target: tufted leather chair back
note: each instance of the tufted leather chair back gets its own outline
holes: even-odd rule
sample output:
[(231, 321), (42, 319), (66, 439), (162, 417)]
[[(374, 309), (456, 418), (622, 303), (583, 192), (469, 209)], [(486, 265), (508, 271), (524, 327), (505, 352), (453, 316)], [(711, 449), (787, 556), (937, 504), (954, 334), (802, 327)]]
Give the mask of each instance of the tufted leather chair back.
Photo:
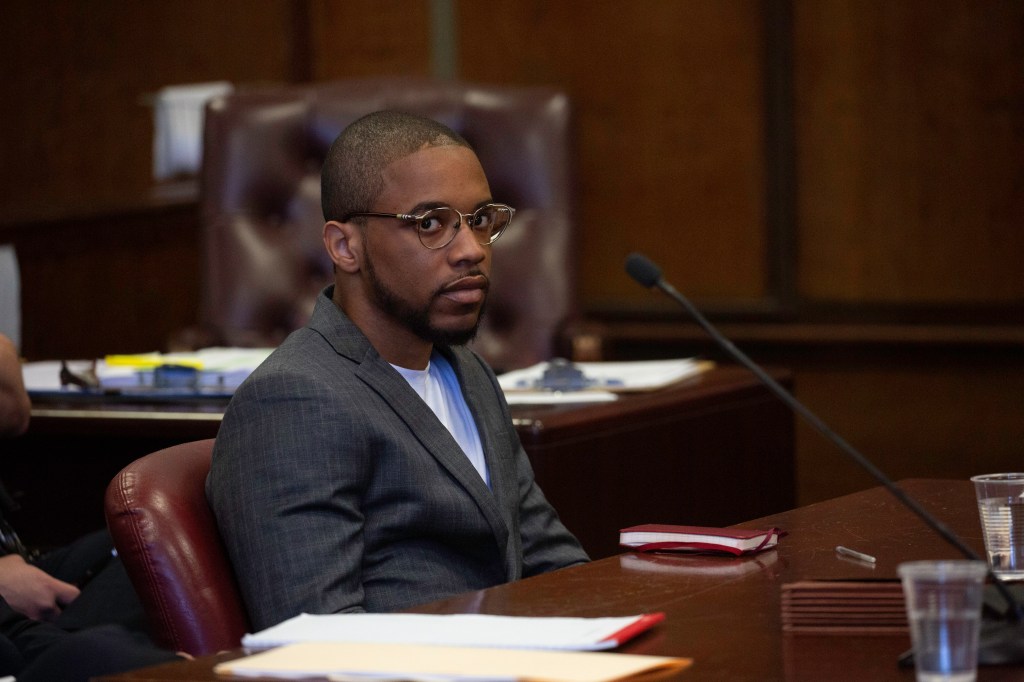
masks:
[(208, 439), (181, 444), (147, 455), (127, 466), (108, 485), (105, 500), (106, 519), (116, 548), (153, 628), (153, 635), (157, 643), (173, 650), (202, 655), (238, 647), (249, 625), (237, 584), (205, 493), (205, 481), (210, 465), (214, 440)]
[(463, 135), (474, 147), (488, 177), (494, 199), (518, 208), (512, 227), (495, 243), (491, 290), (487, 312), (473, 347), (498, 370), (518, 368), (571, 352), (561, 340), (576, 311), (576, 272), (569, 134), (569, 101), (563, 93), (544, 87), (493, 87), (417, 78), (380, 78), (238, 91), (210, 102), (206, 114), (201, 192), (204, 268), (201, 322), (207, 345), (274, 346), (308, 319), (317, 293), (334, 278), (321, 241), (320, 170), (329, 146), (344, 127), (362, 115), (381, 109), (398, 109), (434, 118)]

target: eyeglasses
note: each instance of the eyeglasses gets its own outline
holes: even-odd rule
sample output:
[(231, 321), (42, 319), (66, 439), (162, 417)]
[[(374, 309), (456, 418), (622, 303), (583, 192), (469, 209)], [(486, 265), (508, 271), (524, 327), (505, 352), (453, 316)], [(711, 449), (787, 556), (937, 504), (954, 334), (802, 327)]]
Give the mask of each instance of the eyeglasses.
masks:
[(489, 203), (468, 214), (464, 214), (451, 207), (432, 208), (417, 214), (400, 214), (369, 212), (354, 212), (343, 215), (340, 222), (346, 222), (355, 217), (378, 217), (399, 219), (415, 225), (418, 237), (422, 245), (429, 249), (442, 249), (453, 241), (464, 219), (480, 245), (488, 245), (497, 240), (510, 223), (516, 210), (505, 204)]

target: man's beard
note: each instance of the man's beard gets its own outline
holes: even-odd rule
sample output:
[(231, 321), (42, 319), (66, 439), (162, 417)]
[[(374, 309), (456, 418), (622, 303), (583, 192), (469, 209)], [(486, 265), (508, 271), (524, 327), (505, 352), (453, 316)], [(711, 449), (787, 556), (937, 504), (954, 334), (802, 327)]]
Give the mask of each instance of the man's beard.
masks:
[(476, 335), (483, 315), (486, 302), (486, 295), (475, 322), (470, 328), (449, 330), (436, 327), (430, 323), (430, 303), (440, 294), (440, 290), (433, 292), (426, 306), (419, 308), (414, 307), (391, 290), (377, 275), (371, 260), (368, 256), (365, 260), (365, 270), (372, 288), (373, 295), (378, 306), (383, 312), (401, 323), (418, 337), (435, 345), (443, 347), (468, 344)]

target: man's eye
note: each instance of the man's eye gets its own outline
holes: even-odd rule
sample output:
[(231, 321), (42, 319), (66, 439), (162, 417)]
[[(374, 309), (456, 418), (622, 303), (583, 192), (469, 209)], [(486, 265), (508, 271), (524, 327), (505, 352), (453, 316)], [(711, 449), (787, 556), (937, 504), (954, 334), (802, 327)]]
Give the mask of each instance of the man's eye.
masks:
[(470, 222), (470, 226), (474, 228), (487, 228), (492, 225), (494, 218), (492, 211), (482, 211), (472, 215)]
[(420, 219), (418, 225), (419, 230), (428, 232), (433, 231), (438, 231), (442, 229), (444, 225), (442, 220), (439, 216), (429, 215)]

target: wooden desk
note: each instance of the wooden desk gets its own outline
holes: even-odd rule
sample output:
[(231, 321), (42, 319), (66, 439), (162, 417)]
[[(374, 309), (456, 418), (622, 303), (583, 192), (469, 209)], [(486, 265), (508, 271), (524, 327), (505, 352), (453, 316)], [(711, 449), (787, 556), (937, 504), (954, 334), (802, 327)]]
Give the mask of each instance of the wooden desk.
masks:
[[(790, 635), (781, 633), (780, 588), (784, 583), (813, 578), (895, 578), (898, 562), (915, 559), (961, 558), (883, 489), (877, 488), (741, 524), (750, 527), (779, 526), (789, 531), (777, 549), (744, 559), (653, 556), (622, 554), (585, 565), (437, 602), (415, 610), (430, 613), (477, 613), (540, 616), (611, 616), (663, 610), (667, 617), (663, 623), (621, 649), (629, 653), (694, 657), (693, 667), (671, 676), (681, 682), (701, 680), (819, 682), (914, 680), (913, 669), (896, 667), (896, 657), (910, 646), (908, 635), (858, 637)], [(902, 486), (979, 551), (983, 546), (972, 487), (968, 481), (905, 481)], [(222, 680), (211, 673), (214, 663), (243, 654), (239, 651), (124, 674), (108, 679), (121, 681)], [(1024, 667), (980, 667), (978, 682), (1018, 680), (1024, 677)], [(875, 569), (839, 557), (833, 551), (837, 543), (853, 547), (878, 557)]]
[[(795, 504), (793, 415), (746, 371), (735, 367), (719, 367), (665, 390), (638, 395), (605, 404), (515, 407), (512, 411), (517, 430), (534, 467), (538, 481), (566, 524), (579, 538), (593, 558), (617, 553), (617, 534), (620, 527), (647, 522), (723, 525), (790, 508)], [(171, 444), (216, 436), (225, 405), (144, 405), (128, 403), (68, 401), (35, 405), (28, 435), (7, 443), (0, 467), (3, 481), (24, 507), (13, 520), (29, 543), (60, 544), (102, 525), (102, 493), (108, 481), (130, 461)], [(776, 373), (778, 379), (788, 383), (788, 374)]]
[[(909, 647), (909, 635), (856, 637), (785, 635), (781, 633), (780, 588), (785, 583), (814, 578), (895, 578), (898, 562), (914, 559), (963, 558), (881, 488), (873, 489), (741, 524), (747, 527), (779, 527), (789, 531), (777, 550), (740, 560), (622, 554), (576, 569), (469, 594), (416, 610), (437, 613), (471, 612), (522, 615), (617, 615), (662, 610), (668, 615), (663, 628), (623, 649), (631, 653), (690, 656), (696, 660), (692, 670), (678, 674), (680, 680), (822, 681), (863, 680), (913, 680), (913, 672), (896, 667), (896, 657)], [(979, 552), (983, 547), (973, 488), (968, 481), (914, 481), (903, 482), (904, 487)], [(836, 556), (834, 546), (842, 544), (878, 557), (875, 568)], [(1016, 680), (1024, 678), (1024, 668), (984, 668), (979, 680)]]

